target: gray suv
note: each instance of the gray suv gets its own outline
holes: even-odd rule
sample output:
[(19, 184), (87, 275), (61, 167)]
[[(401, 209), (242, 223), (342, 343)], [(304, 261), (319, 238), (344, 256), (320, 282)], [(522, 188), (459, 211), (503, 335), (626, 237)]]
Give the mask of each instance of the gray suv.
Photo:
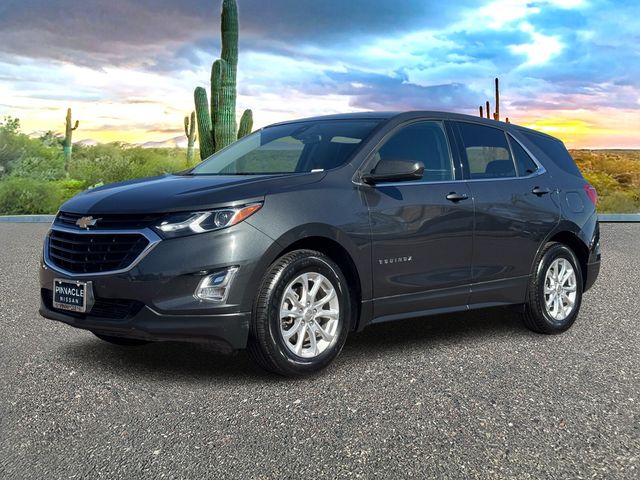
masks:
[(88, 330), (107, 342), (129, 346), (164, 340), (207, 342), (227, 352), (247, 348), (251, 357), (265, 369), (285, 375), (309, 374), (326, 366), (339, 354), (349, 333), (375, 323), (495, 306), (520, 305), (526, 327), (549, 335), (567, 330), (577, 318), (583, 293), (591, 287), (599, 273), (600, 251), (595, 189), (586, 182), (563, 144), (553, 137), (518, 126), (457, 114), (420, 111), (400, 113), (362, 113), (330, 116), (273, 124), (240, 140), (187, 172), (102, 186), (85, 192), (64, 203), (45, 239), (40, 276), (42, 316)]

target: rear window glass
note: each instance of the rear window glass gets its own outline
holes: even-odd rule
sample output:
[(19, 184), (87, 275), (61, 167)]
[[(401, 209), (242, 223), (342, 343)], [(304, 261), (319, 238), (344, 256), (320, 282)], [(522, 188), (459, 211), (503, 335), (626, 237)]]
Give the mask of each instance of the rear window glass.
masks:
[(524, 177), (535, 173), (538, 169), (537, 165), (521, 145), (514, 139), (510, 137), (509, 139), (518, 170), (518, 176)]
[(561, 141), (553, 138), (531, 132), (521, 131), (521, 133), (547, 156), (562, 170), (570, 174), (581, 177), (582, 176), (575, 162)]
[(471, 123), (461, 122), (459, 125), (464, 144), (470, 174), (470, 178), (475, 179), (515, 177), (516, 173), (514, 164), (510, 154), (509, 144), (503, 131), (495, 128)]

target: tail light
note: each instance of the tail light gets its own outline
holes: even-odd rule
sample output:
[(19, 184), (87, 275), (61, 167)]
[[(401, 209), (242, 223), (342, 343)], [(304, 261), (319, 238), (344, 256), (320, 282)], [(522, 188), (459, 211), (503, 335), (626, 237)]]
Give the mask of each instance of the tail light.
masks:
[(597, 205), (598, 199), (598, 195), (596, 189), (591, 185), (587, 183), (587, 184), (584, 185), (584, 190), (586, 194), (592, 202), (595, 205), (593, 206)]

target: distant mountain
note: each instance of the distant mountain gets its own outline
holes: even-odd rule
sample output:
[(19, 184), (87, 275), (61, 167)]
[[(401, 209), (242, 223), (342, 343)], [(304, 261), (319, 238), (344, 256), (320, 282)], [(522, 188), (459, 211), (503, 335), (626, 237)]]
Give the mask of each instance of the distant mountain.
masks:
[(84, 139), (73, 143), (76, 145), (89, 146), (95, 146), (101, 143), (93, 139), (87, 138), (89, 139)]
[(144, 148), (187, 148), (187, 137), (183, 135), (162, 141), (152, 141), (143, 143), (138, 145), (139, 147)]
[[(187, 149), (187, 139), (185, 135), (183, 135), (160, 141), (151, 141), (142, 143), (126, 144), (128, 146), (146, 148), (180, 148)], [(95, 146), (103, 143), (91, 138), (87, 138), (77, 141), (73, 141), (74, 145), (89, 146)], [(33, 131), (27, 135), (31, 138), (41, 138), (47, 131), (42, 130), (40, 131)], [(58, 135), (62, 138), (61, 134)]]
[[(36, 130), (38, 131), (33, 131), (28, 134), (28, 137), (33, 139), (37, 139), (40, 138), (46, 134), (48, 132), (45, 130)], [(57, 134), (60, 132), (55, 132), (53, 133)]]

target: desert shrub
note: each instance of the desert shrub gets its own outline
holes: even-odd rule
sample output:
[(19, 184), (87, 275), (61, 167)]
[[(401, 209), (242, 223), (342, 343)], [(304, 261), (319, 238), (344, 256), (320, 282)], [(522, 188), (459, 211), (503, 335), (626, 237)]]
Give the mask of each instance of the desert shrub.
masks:
[(599, 196), (598, 209), (600, 213), (640, 213), (640, 196), (637, 192), (621, 191), (616, 191), (614, 192), (607, 192), (606, 195)]
[(45, 142), (41, 139), (34, 139), (20, 133), (19, 120), (8, 117), (0, 125), (0, 176), (9, 175), (44, 180), (55, 180), (64, 178), (65, 174), (64, 167), (64, 161), (60, 144), (53, 139)]
[(177, 172), (188, 168), (185, 150), (173, 149), (149, 149), (135, 148), (125, 150), (125, 154), (130, 160), (133, 166), (132, 173), (134, 174), (133, 178), (153, 176)]
[(131, 167), (128, 161), (122, 154), (122, 149), (117, 145), (111, 144), (88, 147), (75, 148), (73, 156), (69, 163), (68, 170), (70, 177), (85, 182), (86, 186), (94, 185), (101, 182), (106, 183), (110, 183), (120, 181), (129, 178)]
[(65, 177), (64, 160), (62, 155), (50, 148), (43, 147), (41, 152), (25, 152), (17, 159), (11, 163), (10, 173), (13, 176), (43, 180), (58, 180)]
[(640, 151), (634, 150), (572, 150), (571, 153), (586, 179), (597, 189), (599, 197), (598, 211), (602, 213), (640, 213)]
[(0, 214), (4, 215), (27, 214), (47, 214), (56, 212), (61, 202), (60, 192), (55, 184), (51, 182), (29, 178), (10, 177), (4, 178), (0, 182)]
[(617, 181), (608, 173), (592, 171), (586, 171), (582, 174), (588, 182), (598, 191), (599, 195), (604, 195), (608, 192), (616, 190), (619, 186)]
[(83, 191), (87, 189), (84, 181), (77, 180), (73, 179), (65, 179), (53, 183), (53, 184), (59, 193), (60, 197), (60, 203), (63, 203), (74, 196)]
[(180, 150), (174, 149), (152, 149), (130, 148), (117, 144), (110, 144), (87, 147), (82, 147), (74, 150), (74, 155), (69, 165), (69, 175), (73, 178), (84, 181), (86, 187), (102, 183), (105, 184), (127, 180), (176, 172), (187, 168), (186, 153)]

